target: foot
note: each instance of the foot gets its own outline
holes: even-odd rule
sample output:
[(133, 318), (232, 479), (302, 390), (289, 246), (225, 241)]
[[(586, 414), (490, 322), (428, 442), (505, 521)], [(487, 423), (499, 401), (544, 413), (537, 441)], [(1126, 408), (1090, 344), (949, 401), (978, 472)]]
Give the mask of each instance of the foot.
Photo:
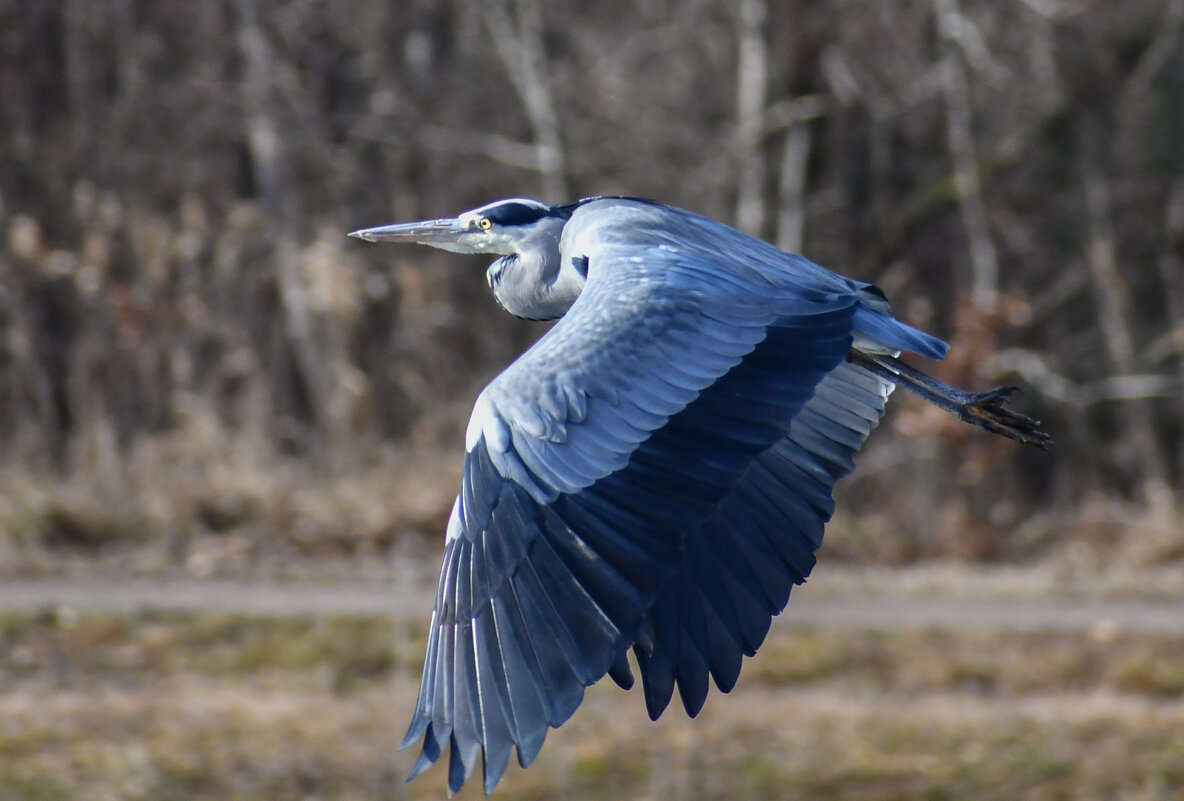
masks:
[(1012, 395), (1023, 393), (1018, 386), (1001, 386), (987, 391), (968, 395), (961, 407), (963, 420), (1019, 442), (1045, 449), (1054, 442), (1050, 436), (1039, 429), (1039, 421), (1008, 409), (1005, 405)]

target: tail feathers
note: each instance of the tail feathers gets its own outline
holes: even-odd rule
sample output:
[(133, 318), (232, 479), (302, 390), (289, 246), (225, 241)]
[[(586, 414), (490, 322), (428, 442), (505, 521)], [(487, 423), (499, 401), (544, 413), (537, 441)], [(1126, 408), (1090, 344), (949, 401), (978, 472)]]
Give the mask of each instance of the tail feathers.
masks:
[(911, 351), (936, 360), (944, 359), (949, 345), (940, 339), (903, 323), (886, 313), (860, 305), (855, 309), (854, 322), (855, 332), (894, 351)]

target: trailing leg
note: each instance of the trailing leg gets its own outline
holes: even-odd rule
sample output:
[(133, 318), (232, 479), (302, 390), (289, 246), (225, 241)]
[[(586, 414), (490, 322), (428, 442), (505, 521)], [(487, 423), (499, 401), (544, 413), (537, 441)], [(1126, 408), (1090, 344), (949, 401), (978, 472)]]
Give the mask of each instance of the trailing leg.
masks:
[(1022, 443), (1046, 449), (1054, 440), (1039, 428), (1040, 422), (1006, 408), (1005, 404), (1013, 394), (1022, 393), (1019, 387), (1003, 386), (979, 393), (969, 393), (944, 383), (906, 364), (891, 355), (870, 353), (854, 349), (847, 354), (847, 360), (916, 394), (963, 421)]

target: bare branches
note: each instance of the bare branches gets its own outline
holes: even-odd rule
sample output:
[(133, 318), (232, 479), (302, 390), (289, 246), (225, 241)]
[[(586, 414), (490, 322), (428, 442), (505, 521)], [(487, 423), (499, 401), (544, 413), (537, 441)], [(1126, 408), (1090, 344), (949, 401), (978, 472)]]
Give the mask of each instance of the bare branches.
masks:
[(765, 223), (765, 205), (763, 198), (764, 161), (760, 145), (765, 126), (764, 108), (768, 76), (768, 55), (764, 29), (767, 12), (764, 0), (740, 0), (737, 6), (737, 31), (738, 59), (736, 77), (736, 150), (738, 161), (736, 224), (739, 229), (754, 235), (760, 235)]
[(1157, 27), (1155, 37), (1146, 49), (1128, 78), (1123, 90), (1123, 104), (1127, 106), (1141, 99), (1154, 79), (1167, 64), (1178, 46), (1181, 36), (1184, 31), (1184, 0), (1166, 0), (1162, 20)]
[[(1103, 342), (1111, 374), (1121, 375), (1139, 360), (1129, 319), (1130, 299), (1126, 284), (1119, 272), (1111, 215), (1109, 187), (1088, 161), (1083, 167), (1086, 202), (1089, 217), (1090, 235), (1086, 259), (1093, 280)], [(1167, 471), (1152, 424), (1154, 414), (1142, 399), (1131, 399), (1120, 419), (1127, 459), (1138, 466), (1147, 503), (1158, 509), (1166, 509), (1173, 504), (1173, 496)]]
[(1079, 382), (1057, 370), (1044, 355), (1028, 350), (1014, 348), (1001, 351), (994, 355), (986, 367), (992, 374), (1017, 373), (1029, 386), (1038, 387), (1041, 395), (1072, 410), (1076, 414), (1081, 414), (1102, 403), (1149, 400), (1175, 397), (1184, 391), (1184, 377), (1152, 373), (1136, 373), (1109, 375), (1087, 382)]
[[(354, 464), (373, 449), (451, 443), (472, 393), (539, 330), (500, 318), (470, 262), (447, 260), (408, 263), (403, 252), (356, 253), (338, 233), (361, 224), (455, 211), (464, 203), (524, 192), (563, 202), (580, 193), (638, 193), (733, 221), (840, 272), (880, 282), (901, 317), (956, 342), (941, 379), (979, 385), (994, 371), (1019, 370), (1029, 386), (1022, 408), (1046, 420), (1059, 443), (1054, 455), (1013, 478), (1014, 520), (1039, 504), (1073, 504), (1089, 493), (1179, 505), (1184, 453), (1179, 442), (1184, 350), (1184, 152), (1179, 148), (1184, 0), (1039, 0), (797, 3), (647, 0), (623, 12), (610, 4), (504, 0), (386, 3), (259, 0), (71, 0), (8, 4), (0, 85), (0, 469), (42, 470), (53, 458), (102, 471), (152, 441), (179, 443), (177, 449), (214, 463), (253, 448), (264, 464), (281, 450), (336, 453), (314, 467)], [(957, 458), (1011, 459), (1006, 443), (934, 447), (955, 434), (907, 402), (896, 403), (867, 456), (891, 452), (935, 505), (973, 490)], [(888, 512), (899, 488), (867, 478), (851, 510), (893, 515), (886, 528), (934, 525), (931, 512)], [(940, 538), (920, 536), (913, 552), (941, 550)], [(426, 399), (456, 397), (445, 409)]]
[(787, 98), (767, 103), (770, 63), (766, 33), (768, 10), (765, 0), (742, 0), (737, 7), (736, 124), (733, 145), (737, 166), (735, 223), (739, 229), (758, 236), (764, 232), (767, 216), (765, 194), (766, 164), (764, 145), (767, 137), (782, 130), (786, 132), (778, 174), (777, 195), (776, 241), (783, 249), (793, 252), (801, 251), (805, 222), (806, 169), (811, 140), (809, 121), (825, 113), (827, 100), (818, 95)]
[(802, 121), (791, 126), (787, 135), (782, 156), (779, 185), (780, 206), (779, 211), (776, 243), (781, 249), (795, 253), (802, 251), (805, 220), (806, 170), (811, 142), (809, 123)]
[(955, 181), (963, 224), (969, 246), (972, 269), (972, 301), (977, 309), (988, 312), (996, 308), (999, 292), (998, 257), (988, 226), (980, 179), (971, 108), (970, 91), (966, 73), (957, 45), (964, 49), (968, 41), (977, 45), (969, 51), (977, 60), (989, 62), (978, 36), (969, 36), (968, 31), (974, 31), (959, 11), (956, 0), (934, 0), (939, 24), (943, 37), (942, 70), (947, 108), (947, 140), (955, 171)]
[(265, 208), (279, 223), (294, 220), (296, 211), (292, 206), (294, 198), (280, 128), (278, 101), (273, 89), (276, 74), (281, 68), (259, 24), (256, 0), (235, 0), (238, 13), (238, 43), (245, 67), (242, 85), (246, 138), (251, 154), (251, 163)]
[[(269, 40), (260, 23), (257, 0), (236, 0), (239, 48), (245, 66), (242, 84), (245, 136), (261, 202), (272, 237), (276, 272), (286, 333), (294, 359), (292, 381), (303, 387), (303, 401), (309, 408), (310, 424), (305, 431), (290, 430), (289, 436), (305, 445), (316, 439), (332, 441), (342, 438), (348, 415), (348, 398), (363, 382), (349, 362), (343, 327), (350, 314), (325, 314), (336, 298), (349, 293), (348, 284), (335, 269), (341, 258), (320, 256), (317, 246), (303, 247), (309, 232), (300, 229), (297, 180), (293, 172), (288, 140), (282, 133), (285, 118), (291, 118), (279, 90), (294, 71)], [(340, 454), (340, 448), (312, 447), (307, 450), (313, 460)]]
[(489, 0), (478, 5), (492, 35), (494, 44), (515, 90), (526, 112), (535, 137), (535, 164), (542, 176), (542, 194), (553, 202), (560, 202), (567, 197), (566, 161), (560, 133), (560, 124), (547, 72), (543, 38), (542, 0), (513, 0), (516, 20), (512, 18), (508, 5), (509, 0)]
[(484, 131), (460, 129), (431, 124), (419, 125), (412, 132), (399, 132), (373, 125), (360, 125), (353, 130), (352, 134), (355, 139), (378, 143), (392, 147), (404, 146), (409, 137), (414, 139), (419, 147), (425, 151), (442, 153), (450, 155), (479, 153), (496, 162), (520, 169), (535, 171), (540, 169), (537, 146), (533, 143), (520, 142), (500, 134)]

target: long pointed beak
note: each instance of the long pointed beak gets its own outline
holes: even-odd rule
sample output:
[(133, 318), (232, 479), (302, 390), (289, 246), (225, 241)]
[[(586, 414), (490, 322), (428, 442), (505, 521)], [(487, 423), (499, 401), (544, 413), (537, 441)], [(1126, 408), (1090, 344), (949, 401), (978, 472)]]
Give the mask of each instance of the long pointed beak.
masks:
[(455, 242), (458, 236), (465, 232), (457, 218), (444, 218), (433, 220), (389, 225), (357, 230), (347, 235), (371, 242), (411, 243), (436, 246)]

